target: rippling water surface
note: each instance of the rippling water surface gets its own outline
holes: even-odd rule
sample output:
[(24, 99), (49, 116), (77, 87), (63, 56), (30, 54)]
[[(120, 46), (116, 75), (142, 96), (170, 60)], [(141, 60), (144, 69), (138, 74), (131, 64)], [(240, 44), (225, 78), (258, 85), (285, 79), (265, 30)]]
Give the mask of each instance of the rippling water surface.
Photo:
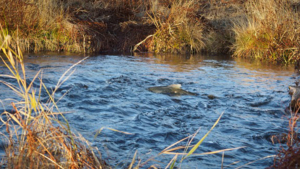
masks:
[[(266, 156), (275, 154), (279, 145), (273, 145), (270, 140), (272, 135), (285, 131), (287, 124), (284, 110), (288, 105), (290, 98), (287, 91), (289, 85), (293, 85), (295, 81), (295, 75), (292, 68), (265, 64), (258, 62), (248, 62), (227, 57), (197, 56), (190, 57), (186, 56), (116, 56), (102, 55), (89, 58), (77, 66), (74, 74), (59, 89), (56, 96), (58, 98), (68, 92), (58, 104), (62, 111), (69, 112), (66, 116), (73, 128), (79, 132), (101, 150), (106, 161), (110, 164), (120, 168), (130, 162), (136, 149), (140, 160), (144, 161), (156, 154), (168, 146), (200, 129), (194, 141), (199, 141), (215, 122), (222, 112), (224, 112), (222, 119), (196, 152), (199, 153), (237, 147), (246, 146), (246, 148), (225, 152), (224, 166), (237, 162), (233, 167), (239, 166)], [(51, 56), (45, 55), (37, 57), (33, 56), (26, 59), (27, 76), (31, 79), (38, 70), (43, 69), (43, 80), (49, 88), (54, 88), (60, 76), (73, 64), (84, 58), (79, 56)], [(186, 168), (221, 168), (222, 154), (189, 157), (181, 167)], [(182, 85), (183, 89), (200, 95), (197, 96), (169, 96), (161, 94), (152, 93), (146, 88), (156, 86), (164, 86), (177, 83)], [(250, 168), (263, 168), (272, 164), (272, 158), (258, 161), (246, 167)], [(6, 97), (14, 97), (4, 85), (0, 85), (0, 97), (4, 103)], [(96, 132), (103, 127), (110, 128), (131, 133), (131, 135), (120, 133), (105, 129), (94, 139)], [(165, 155), (156, 159), (163, 163), (154, 162), (162, 167), (173, 157)], [(7, 73), (6, 69), (0, 64), (0, 73)], [(47, 102), (45, 93), (41, 102)]]

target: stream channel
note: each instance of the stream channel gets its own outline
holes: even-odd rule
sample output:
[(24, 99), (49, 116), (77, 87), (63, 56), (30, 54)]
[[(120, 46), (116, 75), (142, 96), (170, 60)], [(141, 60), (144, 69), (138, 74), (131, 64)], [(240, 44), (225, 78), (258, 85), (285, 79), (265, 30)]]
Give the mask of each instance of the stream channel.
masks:
[[(224, 113), (219, 123), (203, 142), (195, 153), (201, 153), (236, 147), (246, 147), (239, 149), (225, 152), (223, 166), (234, 168), (264, 157), (276, 154), (280, 144), (272, 144), (271, 137), (287, 131), (288, 122), (285, 117), (290, 115), (284, 110), (289, 104), (288, 85), (294, 85), (298, 78), (293, 67), (285, 67), (254, 61), (247, 61), (226, 56), (193, 56), (173, 55), (145, 56), (100, 55), (90, 57), (83, 62), (76, 66), (74, 74), (57, 90), (56, 99), (67, 93), (58, 103), (59, 110), (69, 113), (65, 115), (74, 130), (80, 133), (102, 152), (103, 157), (108, 163), (116, 168), (126, 168), (130, 163), (136, 150), (139, 158), (142, 162), (157, 154), (170, 145), (200, 129), (193, 143), (198, 142), (213, 125), (220, 115)], [(48, 88), (54, 88), (60, 76), (71, 66), (83, 58), (82, 56), (45, 54), (27, 56), (25, 62), (28, 78), (32, 79), (39, 69), (43, 69), (43, 81)], [(180, 168), (221, 168), (222, 162), (222, 153), (197, 156), (186, 158)], [(173, 84), (181, 84), (184, 90), (199, 94), (195, 95), (172, 96), (150, 92), (147, 88), (155, 86), (166, 86)], [(264, 168), (273, 164), (273, 158), (267, 158), (248, 165), (243, 168)], [(9, 104), (8, 98), (16, 98), (8, 88), (0, 84), (0, 97), (2, 102)], [(145, 165), (158, 164), (163, 169), (173, 157), (172, 155), (162, 155), (156, 158), (159, 162), (151, 162)], [(0, 62), (0, 74), (8, 74), (7, 69)], [(106, 127), (95, 139), (94, 136), (101, 127)], [(106, 129), (111, 128), (132, 134), (126, 134)], [(48, 98), (44, 93), (41, 102), (46, 102)], [(35, 86), (39, 86), (37, 81)]]

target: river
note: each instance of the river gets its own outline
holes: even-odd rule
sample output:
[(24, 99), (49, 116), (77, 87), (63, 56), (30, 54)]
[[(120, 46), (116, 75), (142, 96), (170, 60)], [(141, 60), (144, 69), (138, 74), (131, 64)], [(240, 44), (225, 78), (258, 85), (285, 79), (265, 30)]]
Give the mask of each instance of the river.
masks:
[[(288, 85), (294, 85), (297, 77), (292, 67), (286, 67), (255, 61), (248, 61), (241, 59), (236, 59), (226, 56), (200, 56), (166, 55), (136, 54), (136, 56), (100, 55), (90, 57), (76, 67), (76, 72), (57, 90), (56, 99), (67, 93), (58, 103), (60, 111), (67, 112), (66, 116), (75, 132), (79, 132), (95, 146), (101, 150), (107, 163), (118, 168), (124, 168), (129, 165), (136, 150), (142, 162), (155, 155), (173, 143), (193, 133), (200, 129), (193, 143), (199, 141), (212, 126), (221, 114), (224, 113), (219, 123), (203, 142), (196, 153), (200, 153), (218, 150), (246, 146), (241, 149), (224, 152), (224, 166), (237, 162), (228, 168), (234, 168), (255, 160), (277, 153), (279, 144), (272, 144), (271, 137), (286, 131), (288, 123), (285, 116), (289, 115), (284, 110), (289, 105)], [(43, 81), (49, 89), (54, 88), (60, 76), (71, 66), (83, 58), (82, 56), (66, 55), (41, 54), (37, 56), (31, 55), (25, 58), (28, 79), (33, 78), (39, 69), (43, 69)], [(180, 168), (221, 168), (222, 160), (222, 153), (211, 155), (193, 156), (185, 160)], [(198, 94), (197, 96), (171, 96), (149, 92), (147, 88), (155, 86), (166, 86), (171, 84), (181, 84), (183, 89)], [(246, 168), (264, 168), (273, 164), (273, 159), (269, 158), (249, 164)], [(153, 162), (146, 165), (157, 164), (161, 167), (165, 167), (173, 155), (163, 155), (156, 158), (159, 162)], [(4, 85), (0, 85), (0, 99), (5, 103), (8, 97), (15, 97)], [(8, 72), (0, 63), (0, 75)], [(93, 137), (102, 126), (106, 128), (95, 138)], [(111, 128), (132, 134), (126, 134), (106, 129)], [(45, 93), (41, 101), (46, 102), (47, 98)]]

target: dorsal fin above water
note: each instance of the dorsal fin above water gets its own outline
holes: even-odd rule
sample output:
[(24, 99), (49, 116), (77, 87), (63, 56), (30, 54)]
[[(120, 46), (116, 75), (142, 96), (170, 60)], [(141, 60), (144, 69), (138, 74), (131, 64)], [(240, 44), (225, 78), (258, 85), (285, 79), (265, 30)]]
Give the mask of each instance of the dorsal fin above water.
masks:
[(295, 93), (296, 89), (297, 88), (293, 86), (289, 86), (290, 93), (293, 93), (291, 94)]
[(292, 94), (296, 93), (300, 93), (300, 86), (289, 86), (289, 93)]
[(180, 89), (181, 88), (181, 84), (173, 84), (171, 85), (167, 86), (169, 87), (177, 89)]

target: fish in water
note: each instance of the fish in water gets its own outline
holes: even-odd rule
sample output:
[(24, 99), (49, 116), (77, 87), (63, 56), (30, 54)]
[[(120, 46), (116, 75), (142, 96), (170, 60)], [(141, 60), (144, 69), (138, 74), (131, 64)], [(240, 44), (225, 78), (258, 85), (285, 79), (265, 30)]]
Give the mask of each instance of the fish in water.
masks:
[(290, 103), (291, 107), (295, 108), (293, 107), (295, 107), (297, 102), (300, 97), (300, 86), (289, 86), (289, 94), (292, 95), (291, 104)]
[(182, 88), (181, 90), (181, 84), (171, 84), (173, 85), (165, 86), (149, 87), (148, 90), (155, 93), (164, 94), (171, 96), (190, 95), (194, 96), (198, 95), (198, 94), (183, 90)]

